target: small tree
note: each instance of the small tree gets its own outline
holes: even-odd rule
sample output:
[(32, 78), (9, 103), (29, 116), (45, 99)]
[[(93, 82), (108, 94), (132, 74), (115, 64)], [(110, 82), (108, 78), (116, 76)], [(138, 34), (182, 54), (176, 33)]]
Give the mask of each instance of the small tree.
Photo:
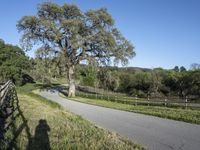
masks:
[(183, 66), (180, 67), (180, 72), (184, 72), (187, 71), (185, 67)]
[(179, 72), (179, 67), (177, 66), (175, 66), (173, 70), (176, 72)]
[(62, 6), (52, 3), (46, 2), (40, 5), (39, 4), (37, 15), (33, 16), (25, 16), (18, 22), (17, 27), (19, 31), (23, 33), (21, 41), (25, 49), (30, 49), (32, 45), (39, 42), (39, 43), (47, 45), (58, 51), (62, 55), (64, 59), (63, 63), (65, 64), (68, 69), (69, 91), (68, 96), (72, 97), (75, 96), (75, 66), (81, 62), (79, 61), (90, 59), (91, 57), (95, 59), (102, 64), (106, 64), (108, 62), (112, 60), (116, 63), (121, 62), (122, 64), (126, 64), (129, 58), (133, 57), (135, 55), (134, 48), (129, 41), (126, 40), (119, 31), (115, 28), (114, 23), (112, 16), (108, 13), (106, 9), (92, 10), (82, 13), (77, 6), (73, 5), (65, 4)]

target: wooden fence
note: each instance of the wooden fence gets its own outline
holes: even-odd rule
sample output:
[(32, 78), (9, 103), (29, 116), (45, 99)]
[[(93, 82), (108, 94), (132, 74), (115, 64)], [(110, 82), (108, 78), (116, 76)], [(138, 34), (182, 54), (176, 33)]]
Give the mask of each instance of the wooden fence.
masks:
[(135, 105), (152, 106), (157, 106), (174, 107), (182, 107), (187, 108), (200, 109), (200, 101), (195, 102), (193, 101), (189, 98), (182, 99), (167, 97), (148, 97), (146, 98), (130, 97), (122, 95), (114, 94), (102, 94), (83, 91), (79, 91), (79, 89), (76, 93), (77, 96), (94, 99), (111, 101), (126, 104)]
[(9, 101), (10, 100), (6, 99), (8, 94), (9, 94), (10, 89), (16, 86), (14, 84), (10, 79), (9, 81), (7, 81), (4, 85), (0, 86), (0, 110), (5, 109), (9, 102)]

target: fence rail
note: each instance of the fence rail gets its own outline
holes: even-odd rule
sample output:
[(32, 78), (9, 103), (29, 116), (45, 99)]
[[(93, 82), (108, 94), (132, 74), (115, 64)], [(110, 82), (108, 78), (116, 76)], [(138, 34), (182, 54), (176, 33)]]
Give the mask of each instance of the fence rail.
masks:
[(5, 103), (8, 103), (6, 101), (6, 97), (10, 89), (10, 88), (15, 86), (13, 82), (10, 80), (8, 81), (4, 84), (5, 85), (0, 86), (0, 108), (4, 107)]
[(76, 94), (77, 96), (94, 99), (105, 100), (121, 103), (125, 104), (136, 105), (153, 106), (158, 106), (175, 107), (183, 107), (187, 108), (187, 107), (191, 108), (200, 109), (200, 103), (196, 103), (187, 98), (185, 99), (169, 98), (165, 97), (159, 98), (150, 98), (152, 97), (146, 98), (131, 97), (125, 96), (120, 96), (116, 94), (117, 95), (103, 94), (95, 93), (97, 94), (84, 92), (80, 91), (77, 91)]

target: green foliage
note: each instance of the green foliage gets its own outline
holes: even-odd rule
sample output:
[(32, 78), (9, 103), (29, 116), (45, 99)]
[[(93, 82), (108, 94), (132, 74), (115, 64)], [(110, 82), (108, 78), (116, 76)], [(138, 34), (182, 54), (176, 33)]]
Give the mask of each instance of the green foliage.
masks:
[(32, 68), (34, 68), (30, 71), (32, 76), (35, 80), (40, 82), (43, 83), (48, 84), (55, 80), (59, 77), (61, 77), (60, 70), (60, 65), (57, 57), (54, 55), (55, 51), (50, 48), (46, 46), (47, 47), (40, 47), (36, 52), (36, 56), (33, 60), (32, 58)]
[(22, 84), (23, 82), (23, 77), (22, 79), (23, 74), (27, 72), (27, 71), (30, 66), (28, 57), (25, 56), (25, 54), (22, 49), (19, 48), (19, 47), (7, 44), (6, 44), (2, 41), (0, 41), (0, 80), (1, 82), (5, 82), (6, 80), (11, 79), (17, 83), (18, 84)]
[(109, 70), (106, 68), (101, 68), (99, 72), (98, 71), (99, 87), (106, 89), (108, 89), (112, 91), (117, 91), (117, 90), (119, 86), (119, 79), (117, 71), (113, 71)]
[(86, 86), (93, 86), (94, 88), (95, 84), (95, 77), (89, 76), (85, 77), (83, 77), (82, 80), (82, 84)]
[(99, 62), (104, 63), (110, 61), (112, 57), (115, 62), (121, 61), (125, 65), (129, 59), (135, 55), (134, 48), (130, 42), (124, 38), (114, 25), (114, 21), (111, 15), (107, 11), (106, 9), (90, 10), (85, 12), (81, 12), (77, 6), (68, 4), (64, 4), (63, 6), (48, 2), (46, 2), (39, 5), (37, 15), (33, 16), (25, 16), (20, 20), (18, 22), (17, 27), (19, 31), (23, 33), (22, 38), (23, 45), (27, 48), (29, 48), (36, 42), (38, 42), (49, 46), (61, 52), (61, 53), (65, 52), (65, 59), (67, 63), (68, 67), (78, 64), (82, 60), (87, 60), (91, 58), (96, 58)]
[(186, 68), (183, 66), (180, 67), (180, 72), (182, 72), (186, 71)]
[(60, 59), (67, 69), (67, 77), (68, 75), (70, 89), (69, 96), (75, 96), (75, 66), (84, 60), (89, 61), (93, 59), (100, 64), (109, 64), (113, 60), (114, 64), (121, 62), (122, 66), (123, 65), (127, 64), (129, 59), (135, 56), (134, 46), (118, 31), (114, 24), (114, 21), (112, 17), (106, 9), (91, 10), (83, 12), (75, 5), (65, 4), (61, 6), (50, 2), (45, 2), (38, 6), (38, 11), (37, 15), (33, 16), (25, 16), (21, 18), (18, 22), (17, 27), (19, 32), (22, 32), (22, 38), (21, 40), (23, 45), (26, 49), (30, 49), (34, 44), (39, 43), (43, 45), (43, 47), (48, 47), (55, 50), (58, 54)]
[(85, 85), (94, 87), (94, 81), (98, 83), (97, 87), (112, 91), (118, 92), (122, 92), (132, 96), (144, 97), (145, 98), (149, 96), (152, 97), (172, 97), (181, 98), (185, 99), (187, 97), (191, 100), (196, 100), (200, 98), (200, 86), (199, 82), (200, 80), (199, 75), (200, 71), (198, 70), (193, 71), (189, 70), (189, 71), (182, 69), (182, 71), (166, 70), (159, 68), (151, 70), (140, 70), (138, 69), (134, 70), (121, 68), (111, 67), (103, 67), (97, 68), (96, 74), (91, 71), (87, 65), (83, 65), (79, 68), (77, 68), (77, 72), (79, 72), (77, 79), (80, 80), (85, 79), (85, 82), (81, 82), (81, 85)]
[(76, 77), (79, 81), (79, 84), (82, 85), (94, 87), (99, 85), (97, 77), (98, 69), (98, 68), (96, 64), (95, 63), (94, 61), (93, 63), (88, 65), (89, 66), (83, 65), (77, 65), (76, 68)]
[(175, 66), (173, 70), (176, 72), (179, 72), (179, 67), (177, 66)]

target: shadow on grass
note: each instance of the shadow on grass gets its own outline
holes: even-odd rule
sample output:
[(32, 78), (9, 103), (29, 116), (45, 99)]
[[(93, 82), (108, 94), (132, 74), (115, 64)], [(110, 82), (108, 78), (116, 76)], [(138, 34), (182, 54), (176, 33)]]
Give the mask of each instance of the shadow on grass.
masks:
[(50, 146), (48, 133), (50, 130), (50, 129), (49, 125), (48, 125), (46, 120), (41, 120), (43, 119), (39, 120), (39, 122), (35, 130), (35, 134), (31, 141), (27, 147), (27, 150), (49, 150), (51, 149)]
[[(47, 123), (46, 120), (40, 120), (35, 130), (35, 134), (34, 137), (31, 136), (30, 129), (28, 125), (27, 120), (24, 115), (22, 110), (20, 108), (19, 102), (17, 94), (15, 87), (10, 87), (9, 91), (6, 97), (6, 102), (7, 102), (4, 108), (0, 110), (0, 149), (3, 150), (13, 150), (11, 149), (19, 150), (21, 149), (17, 143), (17, 138), (19, 137), (23, 130), (25, 130), (27, 141), (27, 150), (50, 150), (50, 146), (48, 134), (48, 131), (50, 131), (50, 128)], [(9, 137), (8, 134), (7, 134), (9, 131)]]

